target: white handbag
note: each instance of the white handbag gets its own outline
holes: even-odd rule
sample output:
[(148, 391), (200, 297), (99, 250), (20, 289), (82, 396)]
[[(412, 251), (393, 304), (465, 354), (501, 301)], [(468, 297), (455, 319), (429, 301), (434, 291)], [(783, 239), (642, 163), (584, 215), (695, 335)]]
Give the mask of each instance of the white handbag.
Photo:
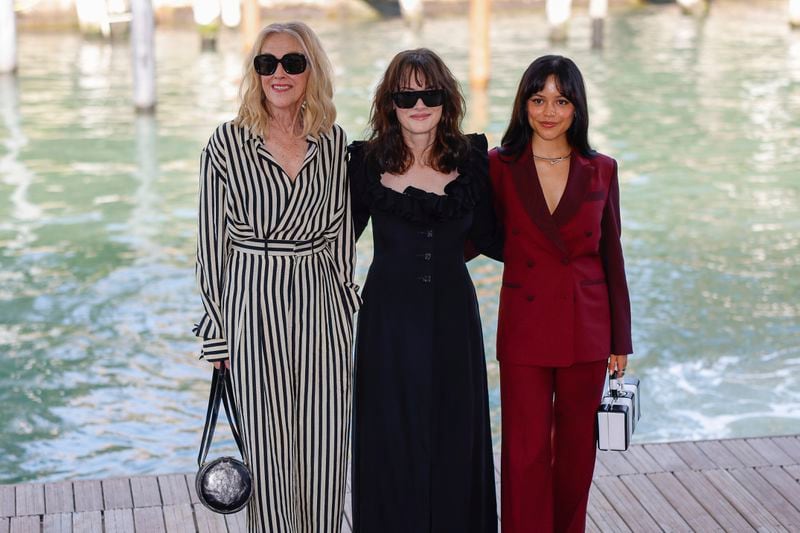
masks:
[(597, 410), (596, 421), (597, 445), (600, 450), (624, 451), (628, 449), (632, 435), (641, 416), (639, 387), (640, 389), (640, 380), (634, 377), (623, 377), (617, 378), (615, 372), (608, 380), (608, 386)]

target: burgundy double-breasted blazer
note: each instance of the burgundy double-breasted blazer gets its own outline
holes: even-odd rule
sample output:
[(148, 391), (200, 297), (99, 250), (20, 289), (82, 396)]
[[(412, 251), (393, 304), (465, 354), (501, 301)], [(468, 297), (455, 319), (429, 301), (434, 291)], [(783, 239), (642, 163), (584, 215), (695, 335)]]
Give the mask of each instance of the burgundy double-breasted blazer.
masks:
[(621, 228), (616, 160), (602, 154), (586, 157), (573, 152), (565, 191), (554, 212), (550, 214), (539, 182), (531, 151), (527, 150), (517, 159), (502, 155), (497, 148), (490, 152), (490, 172), (498, 217), (503, 222), (505, 234), (504, 269), (499, 309), (497, 339), (497, 357), (503, 363), (543, 366), (563, 366), (609, 358), (610, 354), (632, 354), (630, 303), (620, 238)]

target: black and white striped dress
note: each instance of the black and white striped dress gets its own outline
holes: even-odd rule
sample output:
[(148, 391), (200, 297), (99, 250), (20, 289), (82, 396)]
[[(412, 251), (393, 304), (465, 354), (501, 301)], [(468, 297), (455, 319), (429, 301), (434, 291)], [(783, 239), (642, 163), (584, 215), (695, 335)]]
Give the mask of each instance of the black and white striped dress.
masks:
[(352, 281), (355, 251), (345, 164), (346, 135), (338, 125), (316, 139), (308, 137), (308, 151), (299, 174), (293, 182), (267, 151), (260, 136), (230, 122), (218, 126), (201, 156), (197, 275), (205, 312), (194, 333), (203, 339), (203, 357), (211, 361), (230, 357), (247, 458), (254, 474), (256, 491), (247, 511), (249, 531), (292, 533), (340, 532), (343, 513), (351, 414), (351, 365), (352, 319), (360, 301)]

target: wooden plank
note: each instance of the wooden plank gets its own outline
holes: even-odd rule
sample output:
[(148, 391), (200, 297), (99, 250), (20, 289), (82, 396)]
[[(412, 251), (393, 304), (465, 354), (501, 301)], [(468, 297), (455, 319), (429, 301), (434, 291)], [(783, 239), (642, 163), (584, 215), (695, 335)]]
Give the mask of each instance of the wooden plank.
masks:
[[(247, 533), (247, 519), (246, 508), (236, 513), (227, 515), (226, 514), (225, 519), (229, 533)], [(347, 520), (342, 520), (345, 525)]]
[(48, 514), (43, 517), (43, 533), (72, 533), (72, 513), (61, 513), (57, 514)]
[(704, 472), (706, 476), (714, 485), (742, 515), (756, 530), (787, 531), (776, 518), (761, 505), (729, 472), (721, 470)]
[(624, 457), (625, 452), (613, 451), (597, 451), (597, 457), (603, 464), (610, 474), (615, 476), (627, 474), (633, 474), (637, 473), (635, 469)]
[(134, 525), (132, 509), (112, 509), (104, 512), (105, 533), (134, 533)]
[(162, 509), (167, 533), (195, 533), (196, 531), (193, 514), (193, 510), (190, 504), (181, 504), (173, 506), (166, 506)]
[(139, 508), (143, 507), (160, 506), (162, 502), (157, 479), (155, 476), (137, 476), (130, 478), (131, 489), (134, 507)]
[[(16, 516), (41, 515), (45, 513), (44, 486), (39, 483), (22, 484), (16, 485)], [(13, 528), (13, 520), (12, 522), (12, 530)]]
[(587, 513), (586, 519), (585, 532), (590, 533), (602, 533), (602, 531), (594, 522), (591, 517)]
[(786, 472), (792, 476), (795, 480), (800, 481), (800, 466), (796, 465), (788, 465), (790, 466), (785, 466), (783, 467)]
[(750, 446), (757, 450), (768, 462), (768, 465), (779, 466), (793, 464), (794, 462), (791, 457), (776, 444), (772, 438), (751, 438), (746, 440)]
[(672, 473), (654, 473), (646, 476), (665, 498), (689, 525), (693, 531), (721, 531), (721, 527), (706, 510), (686, 489)]
[(797, 479), (791, 475), (783, 468), (776, 466), (757, 468), (756, 471), (765, 479), (787, 500), (795, 506), (800, 511), (800, 484)]
[(611, 476), (601, 478), (598, 478), (595, 483), (609, 502), (613, 505), (628, 527), (634, 531), (658, 531), (660, 526), (649, 516), (647, 512), (630, 492), (620, 478)]
[(662, 467), (659, 465), (641, 445), (630, 446), (625, 454), (625, 458), (638, 473), (650, 473), (663, 471)]
[[(661, 494), (656, 486), (645, 475), (634, 475), (630, 476), (622, 476), (620, 479), (642, 506), (664, 531), (687, 531), (691, 529), (686, 522), (669, 502)], [(628, 502), (621, 502), (620, 505), (628, 505)]]
[(86, 512), (77, 512), (72, 514), (73, 520), (73, 533), (103, 533), (102, 515), (100, 511), (90, 511)]
[(706, 441), (700, 441), (696, 442), (697, 447), (714, 463), (716, 468), (736, 468), (746, 466), (738, 459), (719, 441), (708, 440)]
[(198, 504), (193, 506), (195, 516), (197, 524), (197, 528), (198, 533), (223, 533), (228, 531), (223, 516), (210, 511), (200, 504)]
[(777, 437), (773, 439), (773, 442), (781, 448), (786, 454), (790, 456), (795, 464), (800, 464), (800, 440), (796, 437), (790, 437)]
[(158, 476), (158, 482), (160, 489), (162, 500), (164, 505), (177, 505), (191, 502), (185, 475), (172, 475)]
[[(742, 486), (766, 509), (777, 519), (784, 525), (795, 524), (800, 526), (800, 511), (793, 506), (775, 487), (756, 470), (748, 468), (749, 469), (733, 469), (729, 471), (730, 475)], [(795, 492), (800, 492), (800, 486), (797, 486)]]
[(767, 466), (770, 464), (760, 453), (752, 447), (743, 439), (732, 439), (720, 441), (722, 445), (726, 448), (742, 462), (746, 467)]
[(73, 495), (72, 482), (68, 481), (63, 482), (49, 483), (44, 485), (45, 497), (45, 506), (47, 514), (70, 513), (74, 511), (74, 499)]
[(631, 531), (627, 526), (614, 507), (605, 497), (597, 485), (597, 479), (592, 485), (589, 496), (588, 513), (592, 520), (601, 531), (627, 533)]
[[(15, 494), (15, 485), (0, 485), (0, 517), (10, 517), (16, 515)], [(0, 532), (2, 532), (1, 528)]]
[(10, 533), (40, 533), (40, 520), (39, 516), (18, 516), (10, 518)]
[[(102, 491), (100, 481), (94, 480), (80, 480), (73, 482), (74, 503), (76, 512), (99, 511), (103, 509), (103, 504)], [(85, 517), (81, 517), (80, 520), (95, 520), (90, 516)], [(75, 526), (74, 520), (72, 525)]]
[(166, 531), (163, 513), (161, 507), (148, 507), (146, 508), (137, 508), (133, 509), (133, 516), (135, 529), (137, 532), (158, 533), (165, 533)]
[(6, 517), (0, 517), (0, 533), (9, 533), (10, 525), (10, 519)]
[(600, 461), (599, 457), (596, 457), (593, 474), (593, 477), (599, 477), (603, 476), (612, 475), (606, 468), (602, 462)]
[(752, 527), (715, 487), (702, 472), (687, 471), (673, 473), (694, 497), (711, 515), (718, 524), (726, 531), (735, 531), (740, 532), (753, 531)]
[(690, 470), (689, 466), (677, 454), (667, 443), (660, 444), (646, 444), (643, 446), (650, 455), (661, 467), (661, 471), (670, 472), (681, 470)]
[(190, 500), (191, 504), (199, 504), (200, 502), (196, 492), (195, 483), (195, 474), (187, 474), (185, 478), (186, 480), (187, 486), (189, 490)]
[(104, 509), (108, 510), (113, 509), (129, 509), (133, 507), (133, 503), (129, 479), (125, 478), (114, 478), (102, 480), (102, 488), (104, 505)]
[(668, 444), (676, 454), (688, 465), (691, 470), (702, 470), (716, 467), (716, 464), (703, 453), (694, 442), (678, 442)]

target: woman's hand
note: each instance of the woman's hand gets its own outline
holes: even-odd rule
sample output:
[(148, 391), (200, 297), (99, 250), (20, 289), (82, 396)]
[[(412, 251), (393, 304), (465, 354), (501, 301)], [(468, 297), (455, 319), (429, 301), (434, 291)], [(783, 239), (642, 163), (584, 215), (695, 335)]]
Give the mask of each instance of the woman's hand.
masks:
[(609, 359), (608, 366), (608, 370), (610, 374), (616, 372), (617, 372), (618, 377), (622, 377), (624, 375), (627, 364), (628, 355), (617, 355), (611, 354)]
[(223, 363), (225, 364), (225, 368), (228, 369), (230, 368), (230, 360), (231, 359), (227, 358), (226, 359), (215, 361), (213, 363), (215, 369), (219, 369), (222, 363)]

